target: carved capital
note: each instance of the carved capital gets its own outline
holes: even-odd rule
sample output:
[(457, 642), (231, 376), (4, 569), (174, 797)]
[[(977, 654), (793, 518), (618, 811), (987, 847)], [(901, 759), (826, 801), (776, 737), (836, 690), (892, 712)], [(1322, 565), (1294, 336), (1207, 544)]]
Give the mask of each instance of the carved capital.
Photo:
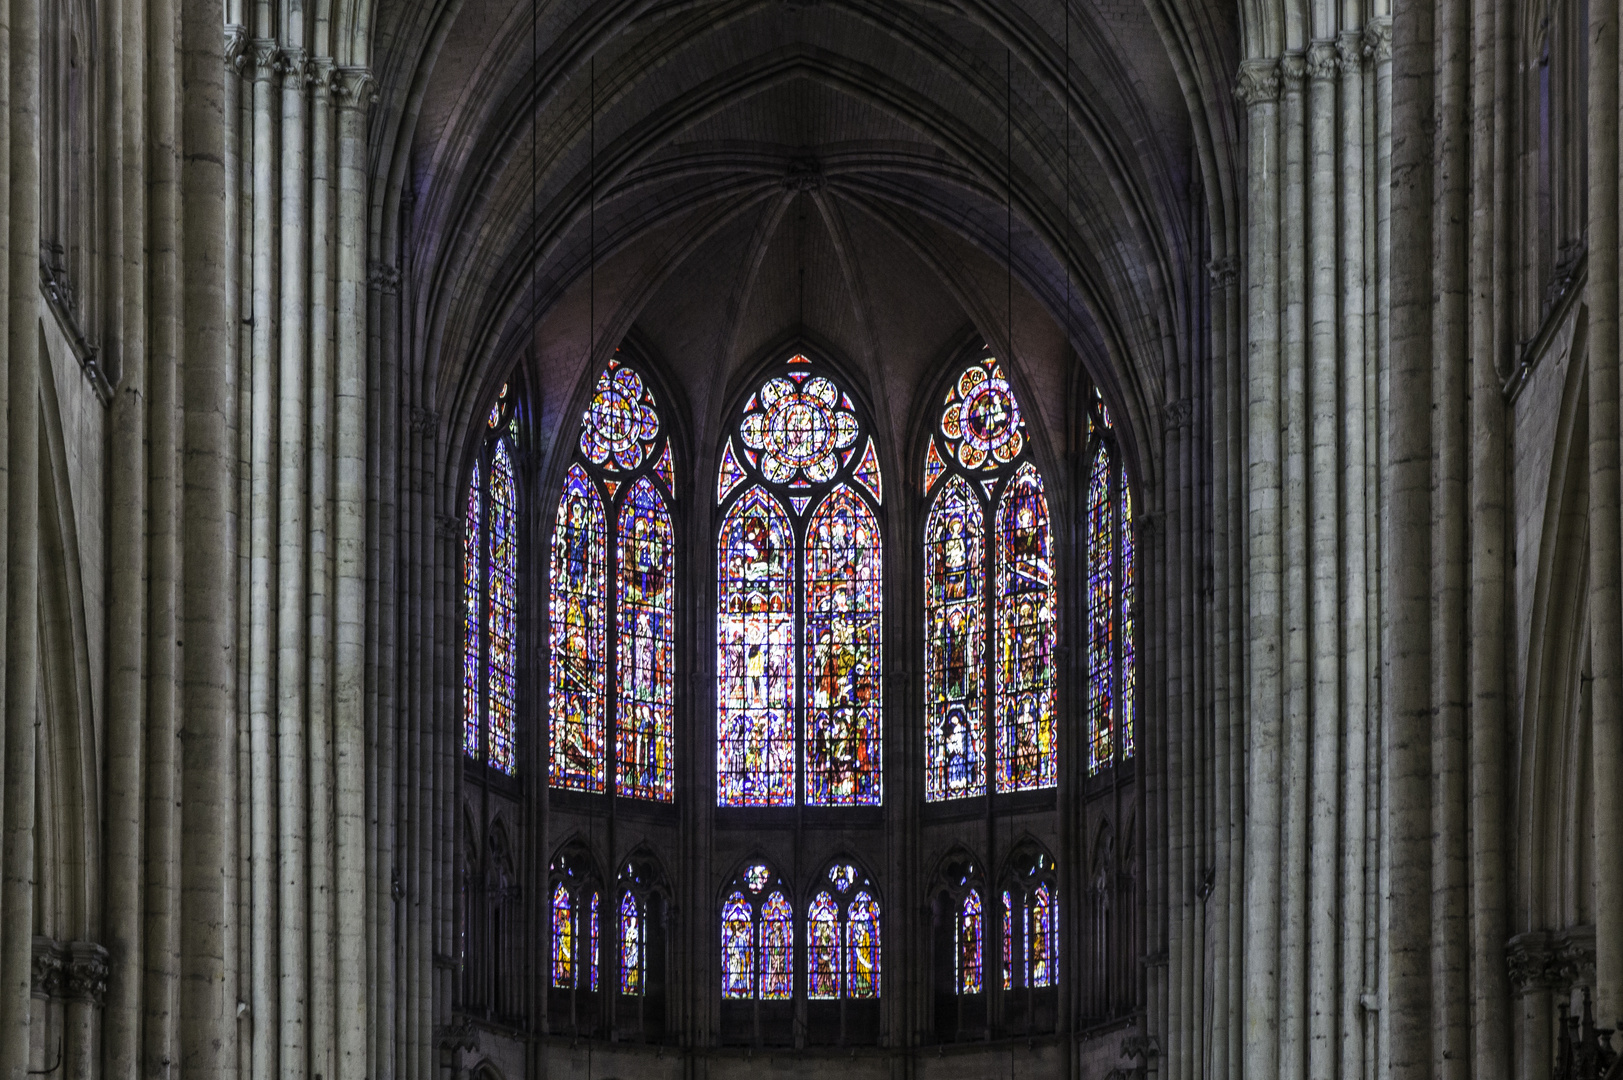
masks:
[(1392, 25), (1390, 17), (1381, 17), (1372, 20), (1366, 27), (1364, 33), (1364, 55), (1377, 64), (1390, 61), (1392, 53)]
[(441, 1026), (438, 1031), (440, 1047), (444, 1052), (454, 1052), (460, 1050), (468, 1052), (476, 1052), (479, 1046), (478, 1031), (468, 1017), (457, 1016), (450, 1024)]
[(792, 191), (808, 192), (820, 190), (824, 186), (826, 181), (820, 161), (813, 157), (793, 158), (788, 162), (783, 182), (784, 189)]
[(65, 969), (65, 996), (71, 1000), (86, 1002), (98, 1008), (104, 1004), (109, 970), (109, 953), (103, 946), (89, 942), (75, 942), (68, 945)]
[(374, 80), (369, 68), (354, 66), (342, 66), (337, 69), (336, 76), (335, 96), (340, 108), (365, 108), (377, 99)]
[(250, 44), (252, 54), (253, 74), (256, 80), (269, 80), (277, 71), (279, 66), (280, 52), (277, 42), (273, 39), (253, 39)]
[(224, 27), (224, 61), (227, 66), (240, 74), (245, 68), (249, 38), (246, 28), (239, 25), (229, 24)]
[(308, 63), (308, 80), (311, 86), (320, 94), (332, 94), (335, 89), (335, 76), (336, 68), (334, 60), (330, 57), (314, 57)]
[(1336, 46), (1341, 73), (1345, 77), (1356, 75), (1361, 71), (1363, 60), (1363, 38), (1359, 31), (1343, 31), (1337, 41)]
[(1316, 41), (1309, 46), (1305, 58), (1306, 69), (1308, 77), (1315, 81), (1332, 81), (1338, 73), (1338, 58), (1336, 44), (1330, 41)]
[(44, 998), (59, 998), (62, 992), (65, 957), (61, 947), (51, 938), (35, 935), (32, 942), (31, 963), (31, 992), (33, 996)]
[(1305, 54), (1298, 52), (1287, 52), (1280, 57), (1279, 66), (1283, 87), (1283, 92), (1287, 94), (1299, 93), (1307, 72), (1307, 64)]
[(1536, 931), (1515, 936), (1507, 942), (1505, 950), (1508, 976), (1513, 988), (1518, 994), (1554, 985), (1550, 963), (1552, 955), (1547, 935)]
[(446, 515), (442, 514), (435, 517), (436, 531), (437, 535), (444, 539), (455, 540), (461, 538), (463, 531), (463, 524), (462, 519), (454, 515)]
[(420, 435), (431, 432), (437, 427), (438, 417), (436, 412), (419, 407), (413, 407), (410, 412), (409, 425), (412, 432)]
[(398, 294), (400, 286), (400, 273), (398, 267), (375, 261), (369, 265), (368, 286), (386, 294)]
[(1245, 61), (1241, 64), (1235, 91), (1236, 96), (1247, 107), (1277, 101), (1280, 91), (1279, 65), (1277, 61), (1254, 59)]
[(1175, 430), (1189, 427), (1193, 424), (1195, 411), (1195, 401), (1191, 398), (1184, 398), (1165, 403), (1163, 410), (1163, 418), (1165, 426), (1170, 430)]
[(1234, 258), (1229, 258), (1214, 259), (1207, 263), (1207, 269), (1214, 287), (1223, 288), (1233, 284), (1237, 278), (1238, 268), (1238, 261)]
[(279, 71), (284, 80), (284, 86), (300, 88), (306, 80), (309, 68), (307, 58), (302, 48), (289, 48), (282, 50), (279, 59)]

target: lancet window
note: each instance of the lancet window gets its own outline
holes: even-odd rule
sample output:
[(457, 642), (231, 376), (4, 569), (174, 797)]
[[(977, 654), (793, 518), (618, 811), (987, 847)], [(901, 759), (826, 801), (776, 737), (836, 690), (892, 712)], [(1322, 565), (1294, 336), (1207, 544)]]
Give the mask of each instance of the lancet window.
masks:
[(1136, 677), (1136, 614), (1135, 545), (1132, 497), (1116, 445), (1111, 414), (1096, 394), (1089, 415), (1089, 466), (1084, 503), (1084, 530), (1086, 589), (1083, 600), (1085, 637), (1084, 713), (1088, 734), (1087, 769), (1090, 776), (1134, 756), (1137, 712)]
[(924, 489), (930, 500), (924, 533), (926, 764), (926, 796), (931, 802), (986, 794), (990, 767), (1000, 793), (1050, 787), (1057, 783), (1055, 634), (1056, 588), (1049, 509), (1042, 479), (1030, 457), (1029, 444), (1017, 399), (997, 359), (988, 357), (969, 366), (951, 386), (925, 454)]
[(595, 992), (599, 989), (601, 940), (603, 916), (600, 888), (588, 862), (580, 854), (566, 853), (554, 860), (551, 868), (549, 906), (551, 941), (551, 985), (556, 990)]
[(520, 507), (515, 462), (519, 423), (514, 391), (504, 385), (486, 420), (481, 450), (473, 468), (466, 495), (463, 543), (463, 672), (464, 750), (466, 757), (510, 776), (517, 772), (516, 721), (519, 593), (518, 584)]
[(674, 798), (673, 723), (675, 668), (675, 536), (670, 508), (674, 478), (671, 445), (652, 392), (635, 369), (616, 359), (602, 372), (582, 420), (577, 451), (563, 482), (550, 554), (550, 782), (555, 787), (603, 793), (611, 776), (619, 796), (667, 802)]
[(986, 1014), (987, 943), (993, 944), (991, 973), (996, 972), (996, 938), (987, 936), (994, 923), (983, 876), (975, 860), (962, 850), (947, 859), (932, 889), (935, 1025), (936, 1038), (943, 1042), (982, 1036), (985, 1031)]
[(718, 803), (725, 806), (876, 805), (881, 802), (882, 553), (877, 511), (884, 494), (876, 448), (848, 394), (810, 359), (797, 354), (750, 397), (723, 448), (716, 493), (722, 516), (718, 539), (717, 696)]

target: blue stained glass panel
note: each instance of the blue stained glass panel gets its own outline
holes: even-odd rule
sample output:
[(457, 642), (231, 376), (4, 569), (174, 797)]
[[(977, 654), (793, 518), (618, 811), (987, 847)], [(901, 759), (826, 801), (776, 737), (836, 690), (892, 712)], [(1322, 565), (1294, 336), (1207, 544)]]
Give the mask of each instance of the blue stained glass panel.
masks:
[(671, 517), (661, 494), (646, 475), (633, 482), (620, 507), (618, 527), (618, 580), (616, 648), (617, 672), (617, 747), (620, 795), (669, 802), (675, 793), (672, 756), (675, 667), (674, 644), (675, 589), (674, 536)]
[(551, 779), (553, 786), (595, 792), (604, 790), (604, 737), (606, 697), (606, 551), (604, 506), (594, 483), (580, 465), (570, 468), (560, 501), (551, 554)]
[(1057, 784), (1057, 753), (1054, 718), (1055, 681), (1054, 660), (1056, 603), (1048, 507), (1041, 478), (1030, 463), (1021, 466), (1001, 498), (997, 519), (997, 622), (995, 702), (998, 749), (998, 791), (1014, 791), (1048, 787)]
[(934, 500), (925, 528), (925, 616), (926, 799), (933, 801), (979, 795), (985, 792), (985, 727), (982, 665), (985, 619), (984, 577), (985, 555), (984, 519), (979, 498), (961, 475), (952, 475)]

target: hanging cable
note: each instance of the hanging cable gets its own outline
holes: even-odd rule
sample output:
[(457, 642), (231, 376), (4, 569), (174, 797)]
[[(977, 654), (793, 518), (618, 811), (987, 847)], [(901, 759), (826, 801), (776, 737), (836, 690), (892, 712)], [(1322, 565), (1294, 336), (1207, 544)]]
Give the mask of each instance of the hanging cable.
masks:
[(589, 128), (589, 292), (588, 365), (592, 363), (595, 350), (595, 212), (596, 190), (595, 133), (596, 114), (595, 52), (589, 60), (589, 99), (590, 105)]
[(1006, 50), (1006, 240), (1005, 251), (1006, 273), (1006, 318), (1007, 338), (1011, 363), (1013, 362), (1014, 336), (1012, 313), (1013, 286), (1012, 281), (1012, 50)]

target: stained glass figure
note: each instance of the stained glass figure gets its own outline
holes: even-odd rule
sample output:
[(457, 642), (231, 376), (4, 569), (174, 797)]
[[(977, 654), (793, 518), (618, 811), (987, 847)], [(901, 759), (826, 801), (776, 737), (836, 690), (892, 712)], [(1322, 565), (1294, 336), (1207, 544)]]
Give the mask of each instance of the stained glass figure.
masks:
[(641, 904), (632, 892), (623, 892), (620, 908), (620, 993), (638, 997), (644, 993), (646, 969), (646, 927)]
[(882, 503), (882, 476), (873, 440), (871, 436), (867, 441), (865, 448), (853, 474), (854, 479), (868, 490), (876, 503)]
[(1015, 950), (1018, 942), (1015, 933), (1015, 917), (1013, 897), (1010, 890), (1005, 890), (1002, 895), (1003, 929), (1003, 990), (1012, 989), (1014, 974), (1018, 961)]
[(1057, 756), (1054, 727), (1055, 674), (1053, 661), (1056, 601), (1047, 500), (1037, 470), (1028, 463), (1020, 468), (1001, 498), (997, 519), (997, 623), (995, 703), (998, 747), (998, 790), (1014, 791), (1053, 786), (1057, 781)]
[(840, 997), (841, 967), (841, 929), (838, 907), (830, 893), (820, 892), (808, 909), (807, 926), (808, 997), (815, 999), (831, 999)]
[(882, 548), (875, 508), (882, 493), (876, 447), (863, 431), (850, 397), (804, 356), (796, 356), (782, 374), (767, 378), (744, 406), (737, 427), (723, 448), (717, 488), (724, 514), (718, 546), (718, 803), (726, 806), (875, 805), (881, 803)]
[(979, 892), (972, 890), (965, 894), (957, 916), (955, 960), (956, 964), (956, 985), (959, 994), (978, 994), (982, 992), (983, 949), (982, 934), (982, 907)]
[(836, 890), (842, 893), (848, 891), (856, 879), (856, 868), (849, 864), (837, 864), (829, 871), (829, 880), (835, 886)]
[(598, 990), (599, 968), (599, 896), (594, 891), (589, 898), (586, 932), (583, 936), (583, 945), (586, 951), (586, 964), (588, 975), (588, 989), (594, 991)]
[(674, 638), (675, 569), (673, 525), (665, 502), (652, 481), (646, 475), (634, 481), (619, 509), (618, 538), (619, 585), (617, 599), (617, 753), (620, 795), (670, 802), (675, 791), (671, 758), (675, 673)]
[(1056, 915), (1049, 885), (1040, 882), (1031, 894), (1029, 910), (1028, 974), (1027, 985), (1037, 989), (1055, 985), (1055, 929)]
[(604, 737), (606, 702), (606, 533), (604, 508), (594, 481), (578, 463), (569, 469), (560, 501), (551, 554), (551, 785), (598, 793), (604, 790)]
[(942, 416), (941, 428), (944, 436), (955, 444), (958, 461), (966, 469), (996, 469), (1015, 461), (1023, 451), (1025, 440), (1024, 427), (1017, 401), (996, 360), (990, 358), (966, 369), (957, 382)]
[(722, 923), (722, 989), (724, 998), (744, 999), (753, 997), (755, 992), (755, 964), (754, 920), (750, 905), (742, 892), (733, 892), (723, 906)]
[(984, 794), (985, 788), (985, 727), (982, 664), (985, 618), (984, 577), (985, 555), (984, 522), (979, 498), (961, 475), (952, 475), (935, 498), (925, 528), (925, 611), (926, 797), (932, 801)]
[(750, 867), (745, 873), (745, 880), (752, 891), (759, 892), (764, 889), (771, 879), (771, 873), (766, 866), (757, 864)]
[(645, 387), (641, 378), (633, 369), (620, 366), (617, 361), (611, 361), (600, 377), (583, 420), (580, 441), (580, 451), (592, 463), (609, 471), (637, 469), (659, 433), (660, 424), (652, 393)]
[(792, 908), (781, 891), (774, 891), (762, 906), (760, 938), (760, 998), (769, 1000), (790, 998), (792, 992), (793, 975), (792, 954)]
[(1121, 486), (1121, 510), (1119, 534), (1121, 577), (1121, 655), (1120, 681), (1121, 725), (1120, 743), (1122, 759), (1126, 760), (1134, 756), (1137, 712), (1136, 686), (1134, 537), (1132, 528), (1133, 516), (1130, 487), (1123, 479)]
[(758, 408), (747, 413), (739, 430), (746, 446), (760, 454), (759, 464), (765, 477), (773, 483), (787, 483), (801, 475), (814, 484), (831, 480), (841, 465), (838, 452), (854, 444), (859, 430), (858, 421), (833, 381), (816, 375), (800, 383), (787, 378), (769, 379), (755, 398)]
[(650, 389), (638, 372), (615, 358), (603, 370), (582, 419), (577, 459), (566, 475), (551, 549), (551, 779), (556, 787), (604, 793), (612, 775), (613, 791), (624, 797), (670, 802), (674, 797), (673, 720), (675, 645), (675, 531), (667, 500), (673, 479), (671, 450)]
[(553, 985), (560, 988), (573, 988), (575, 977), (575, 925), (572, 901), (569, 891), (560, 881), (554, 888), (551, 902), (552, 918), (552, 953)]
[(877, 805), (880, 800), (880, 723), (882, 620), (882, 573), (878, 523), (866, 503), (845, 485), (837, 486), (815, 511), (807, 530), (807, 673), (811, 697), (806, 746), (807, 802), (812, 805)]
[(847, 982), (846, 995), (854, 1000), (879, 997), (880, 963), (880, 915), (878, 902), (866, 892), (859, 892), (850, 904), (847, 928), (848, 947)]
[(1085, 657), (1086, 671), (1085, 714), (1089, 736), (1088, 773), (1092, 775), (1113, 762), (1114, 703), (1113, 699), (1115, 600), (1114, 548), (1115, 506), (1111, 496), (1112, 472), (1108, 445), (1100, 443), (1095, 452), (1089, 478), (1086, 502), (1086, 565), (1088, 586), (1085, 599), (1087, 639)]
[(748, 478), (734, 451), (730, 438), (724, 449), (718, 473), (717, 503), (724, 502), (734, 489)]
[(464, 532), (464, 565), (463, 680), (464, 706), (464, 752), (475, 761), (483, 759), (482, 737), (481, 639), (480, 635), (484, 569), (482, 515), (481, 468), (476, 462), (469, 485)]
[(717, 762), (720, 804), (744, 806), (789, 805), (795, 799), (794, 648), (797, 610), (794, 574), (795, 539), (782, 505), (761, 487), (752, 487), (734, 504), (723, 523), (719, 545), (718, 682), (719, 729)]

